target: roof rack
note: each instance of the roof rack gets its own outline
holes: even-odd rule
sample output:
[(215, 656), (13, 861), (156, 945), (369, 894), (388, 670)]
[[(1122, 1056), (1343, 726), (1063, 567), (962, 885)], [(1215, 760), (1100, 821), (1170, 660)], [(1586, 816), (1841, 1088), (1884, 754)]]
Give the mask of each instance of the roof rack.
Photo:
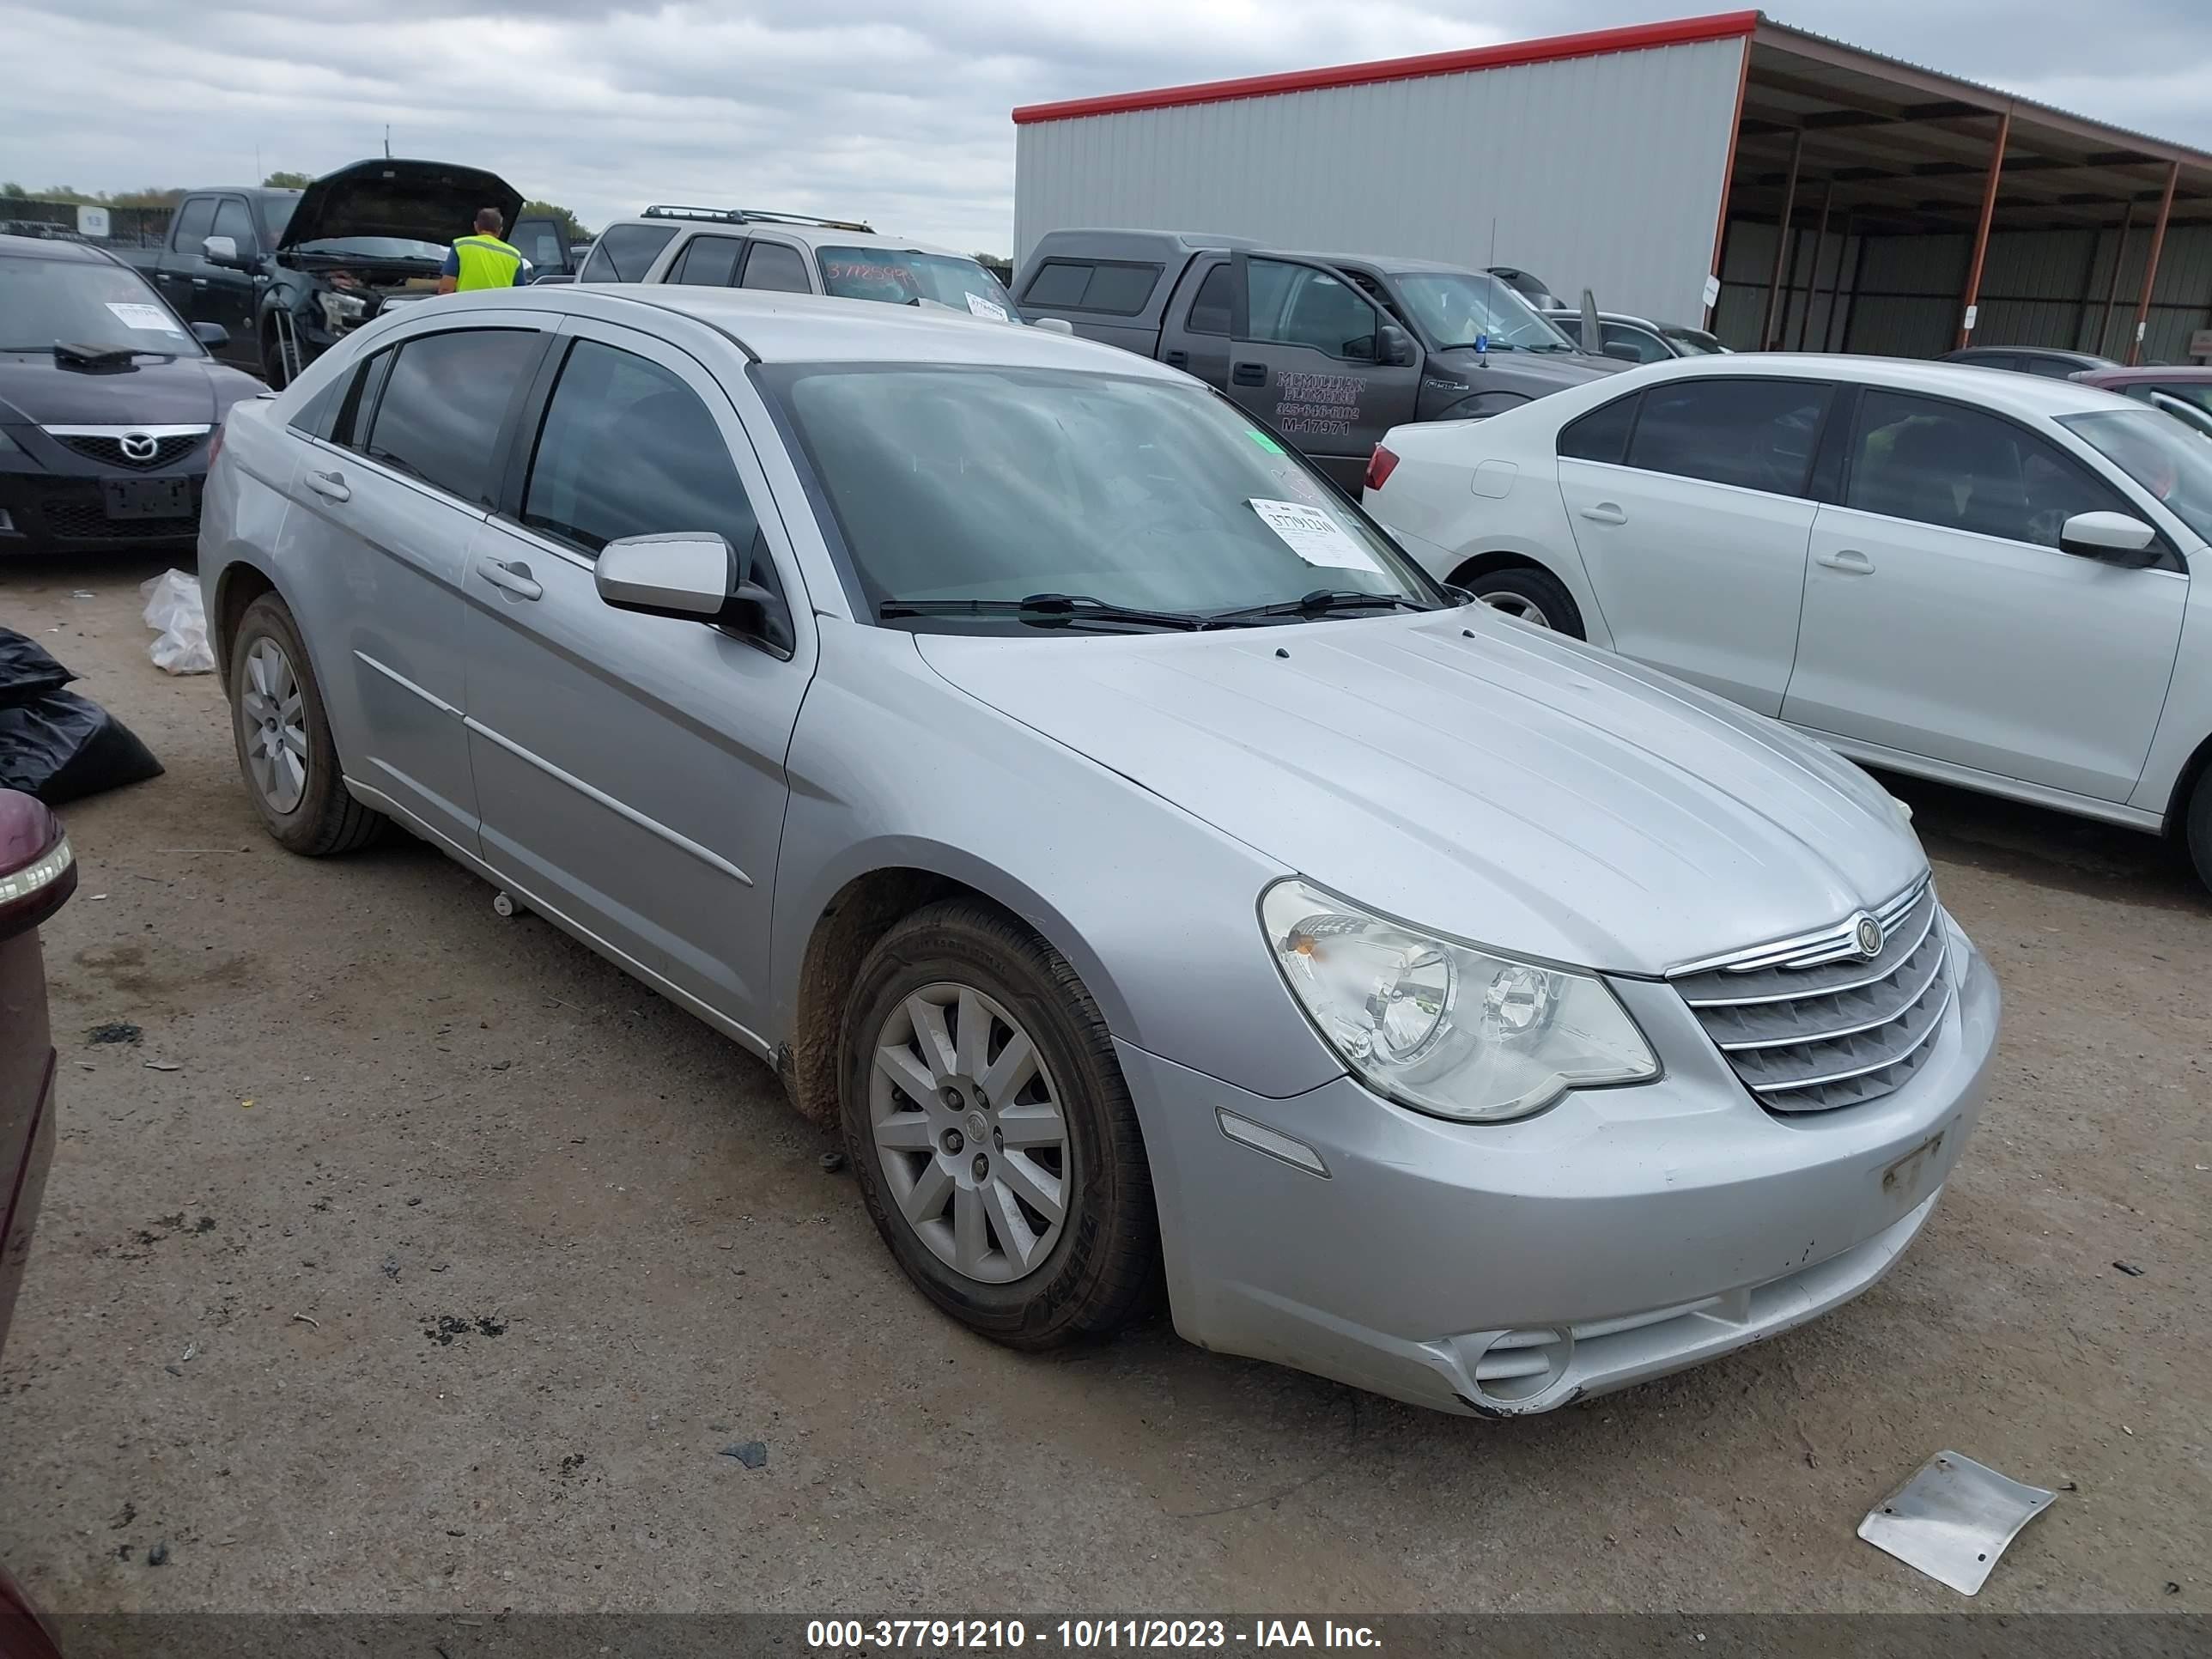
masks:
[(762, 210), (711, 208), (676, 204), (657, 204), (646, 207), (641, 216), (647, 218), (699, 220), (727, 223), (764, 222), (804, 226), (873, 234), (872, 227), (865, 222), (842, 220)]

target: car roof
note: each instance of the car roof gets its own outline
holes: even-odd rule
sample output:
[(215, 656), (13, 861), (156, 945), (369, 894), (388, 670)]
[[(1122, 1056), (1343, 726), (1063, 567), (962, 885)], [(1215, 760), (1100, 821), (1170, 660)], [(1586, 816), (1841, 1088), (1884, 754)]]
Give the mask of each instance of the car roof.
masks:
[(1748, 353), (1728, 356), (1677, 358), (1641, 367), (1609, 383), (1625, 392), (1626, 380), (1649, 385), (1656, 380), (1701, 377), (1740, 378), (1771, 375), (1794, 378), (1816, 378), (1934, 396), (1966, 397), (1981, 404), (2031, 420), (2106, 410), (2113, 406), (2115, 394), (2083, 383), (1956, 362), (1821, 353)]
[[(1652, 320), (1635, 314), (1601, 310), (1598, 313), (1601, 321), (1619, 322), (1639, 326), (1655, 332), (1660, 331), (1662, 325)], [(1568, 317), (1579, 318), (1581, 313), (1578, 307), (1539, 307), (1540, 314), (1548, 318)]]
[(650, 327), (648, 310), (690, 318), (718, 331), (761, 362), (827, 362), (947, 363), (1065, 368), (1108, 374), (1180, 381), (1188, 377), (1133, 353), (1051, 330), (978, 318), (947, 307), (901, 306), (821, 295), (654, 283), (539, 286), (477, 291), (442, 301), (441, 306), (561, 311), (626, 325)]
[(118, 263), (106, 251), (81, 241), (68, 239), (0, 234), (0, 255), (64, 261)]
[(616, 221), (615, 224), (692, 228), (710, 234), (745, 237), (769, 231), (797, 241), (813, 250), (827, 246), (875, 247), (963, 258), (973, 258), (966, 252), (890, 234), (792, 223), (779, 220), (719, 220), (640, 216)]

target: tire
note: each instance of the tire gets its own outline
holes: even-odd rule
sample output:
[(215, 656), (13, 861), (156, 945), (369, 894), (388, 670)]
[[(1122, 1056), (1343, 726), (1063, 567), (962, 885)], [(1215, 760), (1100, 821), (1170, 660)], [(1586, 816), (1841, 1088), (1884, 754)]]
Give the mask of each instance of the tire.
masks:
[[(1158, 1235), (1148, 1164), (1134, 1110), (1097, 1007), (1066, 959), (1009, 916), (979, 901), (949, 900), (925, 908), (896, 925), (865, 958), (848, 1002), (839, 1061), (841, 1105), (847, 1147), (870, 1214), (899, 1266), (931, 1303), (971, 1329), (1014, 1348), (1039, 1351), (1115, 1329), (1147, 1308), (1160, 1282)], [(948, 1048), (933, 1070), (920, 1059), (934, 1032), (915, 1013), (918, 1003), (937, 1008)], [(1060, 1218), (1030, 1205), (1042, 1176), (1057, 1176)], [(1025, 1035), (1036, 1063), (992, 1075)], [(903, 1089), (878, 1052), (904, 1053)], [(1060, 1139), (1050, 1145), (1049, 1102), (1058, 1107)], [(958, 1043), (974, 1020), (975, 1049)]]
[(2193, 787), (2185, 817), (2185, 841), (2191, 860), (2200, 880), (2212, 888), (2212, 767), (2200, 774)]
[(382, 832), (388, 820), (353, 799), (347, 789), (309, 658), (289, 611), (274, 593), (264, 593), (247, 607), (229, 644), (228, 657), (234, 745), (248, 794), (270, 836), (289, 850), (311, 858), (350, 852), (370, 844)]
[(1575, 599), (1565, 585), (1547, 571), (1527, 567), (1510, 567), (1488, 572), (1460, 585), (1468, 588), (1481, 601), (1532, 625), (1559, 632), (1578, 640), (1586, 638), (1584, 623)]

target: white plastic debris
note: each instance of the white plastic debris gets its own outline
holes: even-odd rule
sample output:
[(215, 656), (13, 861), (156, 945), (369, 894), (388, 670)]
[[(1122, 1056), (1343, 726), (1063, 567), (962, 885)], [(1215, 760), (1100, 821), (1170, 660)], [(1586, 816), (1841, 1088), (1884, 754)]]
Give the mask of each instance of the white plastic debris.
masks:
[(149, 653), (155, 665), (172, 674), (182, 675), (210, 672), (216, 666), (210, 642), (200, 587), (197, 578), (180, 570), (172, 569), (142, 584), (139, 591), (147, 600), (143, 614), (144, 623), (159, 633)]

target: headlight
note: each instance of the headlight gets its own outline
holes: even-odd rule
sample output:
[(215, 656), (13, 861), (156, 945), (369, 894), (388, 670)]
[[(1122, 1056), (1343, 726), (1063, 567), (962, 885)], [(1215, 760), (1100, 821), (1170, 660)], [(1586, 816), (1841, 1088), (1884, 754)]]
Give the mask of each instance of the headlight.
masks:
[(1571, 1088), (1645, 1081), (1659, 1074), (1657, 1060), (1638, 1028), (1605, 984), (1592, 976), (1507, 958), (1376, 916), (1294, 878), (1277, 882), (1261, 898), (1261, 915), (1269, 945), (1291, 988), (1327, 1040), (1358, 1076), (1380, 1092), (1416, 1109), (1455, 1120), (1493, 1121), (1534, 1113)]
[(325, 291), (318, 294), (317, 298), (327, 326), (334, 331), (339, 331), (361, 320), (366, 313), (366, 301), (361, 295)]

